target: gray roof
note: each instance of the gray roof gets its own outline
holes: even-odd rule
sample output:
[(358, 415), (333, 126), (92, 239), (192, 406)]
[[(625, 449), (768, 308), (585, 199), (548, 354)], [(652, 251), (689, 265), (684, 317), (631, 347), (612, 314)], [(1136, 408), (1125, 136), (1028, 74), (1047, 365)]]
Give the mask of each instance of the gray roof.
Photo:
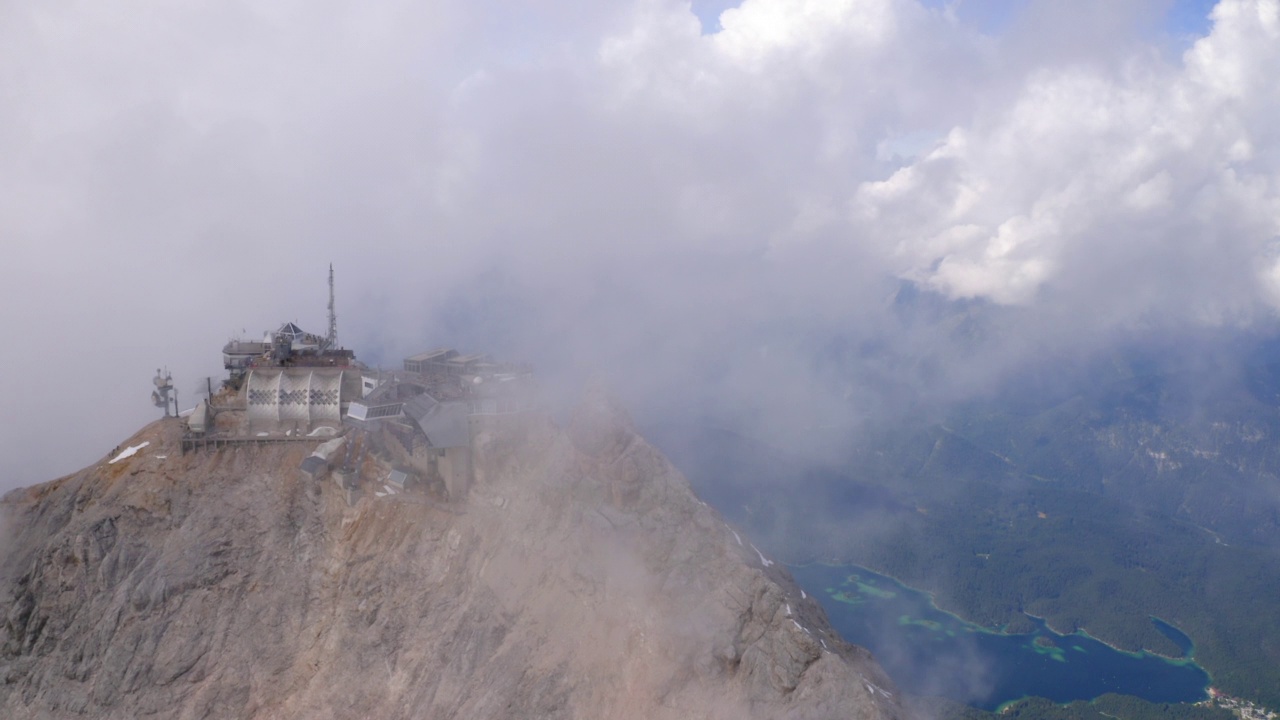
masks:
[(425, 418), (429, 416), (436, 408), (439, 404), (437, 400), (428, 393), (422, 393), (404, 402), (404, 413), (418, 422), (420, 426)]
[(464, 402), (437, 403), (421, 416), (413, 416), (426, 436), (431, 446), (441, 448), (467, 446), (470, 442), (470, 435), (468, 421), (470, 410), (469, 404)]
[(414, 355), (405, 360), (412, 362), (422, 362), (436, 360), (442, 360), (457, 355), (457, 351), (450, 348), (440, 348)]

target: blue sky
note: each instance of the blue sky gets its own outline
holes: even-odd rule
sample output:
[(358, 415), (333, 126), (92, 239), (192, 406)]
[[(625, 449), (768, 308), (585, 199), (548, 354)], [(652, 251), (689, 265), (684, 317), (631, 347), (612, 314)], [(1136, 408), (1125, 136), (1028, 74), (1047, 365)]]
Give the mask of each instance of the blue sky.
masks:
[(1215, 0), (1178, 0), (1167, 14), (1167, 20), (1169, 31), (1176, 35), (1202, 35), (1207, 31), (1209, 23), (1208, 15), (1215, 4)]
[[(997, 32), (1021, 9), (1032, 0), (968, 0), (957, 3), (957, 0), (922, 0), (926, 6), (942, 7), (948, 4), (956, 4), (961, 18), (979, 25), (987, 32)], [(1203, 35), (1209, 27), (1208, 15), (1217, 0), (1173, 0), (1165, 13), (1164, 28), (1170, 37), (1181, 39)], [(718, 28), (719, 14), (725, 9), (740, 4), (735, 0), (692, 0), (693, 11), (700, 19), (706, 31), (713, 32)]]

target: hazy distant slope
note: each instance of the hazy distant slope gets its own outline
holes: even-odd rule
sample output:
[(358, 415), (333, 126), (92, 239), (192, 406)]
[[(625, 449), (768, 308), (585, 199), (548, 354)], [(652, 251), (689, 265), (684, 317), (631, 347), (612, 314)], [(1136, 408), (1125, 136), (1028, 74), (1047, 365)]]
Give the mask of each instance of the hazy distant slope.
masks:
[(1022, 610), (1045, 617), (1060, 631), (1082, 627), (1116, 645), (1176, 654), (1178, 649), (1148, 622), (1152, 614), (1168, 619), (1196, 638), (1198, 661), (1212, 673), (1215, 686), (1280, 707), (1280, 544), (1280, 347), (1267, 339), (1230, 337), (1116, 349), (1083, 360), (1041, 359), (975, 399), (881, 420), (849, 439), (845, 464), (814, 466), (803, 458), (727, 431), (707, 428), (652, 433), (707, 497), (721, 498), (720, 508), (790, 560), (829, 559), (866, 565), (933, 592), (941, 605), (983, 624), (1019, 626)]

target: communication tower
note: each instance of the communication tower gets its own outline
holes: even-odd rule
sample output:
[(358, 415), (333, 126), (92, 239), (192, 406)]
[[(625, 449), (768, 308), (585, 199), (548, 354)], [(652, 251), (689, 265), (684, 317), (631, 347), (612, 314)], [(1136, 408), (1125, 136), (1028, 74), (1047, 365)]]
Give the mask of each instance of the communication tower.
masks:
[(337, 341), (337, 325), (335, 305), (334, 274), (333, 266), (331, 262), (329, 270), (328, 332), (325, 345), (327, 349), (336, 347)]
[(155, 388), (152, 393), (152, 400), (155, 406), (164, 409), (165, 417), (170, 417), (169, 408), (172, 399), (174, 411), (174, 416), (178, 416), (177, 393), (172, 382), (172, 375), (166, 370), (157, 369), (157, 373), (153, 381)]

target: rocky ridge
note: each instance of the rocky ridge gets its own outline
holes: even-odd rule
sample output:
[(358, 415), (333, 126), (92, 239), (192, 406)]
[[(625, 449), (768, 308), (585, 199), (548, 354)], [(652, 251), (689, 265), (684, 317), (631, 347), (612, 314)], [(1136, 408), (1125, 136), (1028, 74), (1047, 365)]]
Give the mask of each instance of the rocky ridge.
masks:
[(467, 500), (443, 505), (413, 494), (364, 498), (350, 508), (335, 484), (303, 479), (297, 465), (318, 443), (248, 446), (180, 456), (176, 420), (156, 422), (127, 442), (151, 444), (132, 457), (7, 495), (3, 501), (5, 554), (0, 569), (0, 715), (12, 718), (806, 718), (904, 718), (893, 686), (866, 651), (839, 640), (815, 601), (692, 493), (686, 481), (601, 393), (589, 395), (564, 430), (542, 415), (528, 414), (485, 426), (474, 438), (475, 483)]

